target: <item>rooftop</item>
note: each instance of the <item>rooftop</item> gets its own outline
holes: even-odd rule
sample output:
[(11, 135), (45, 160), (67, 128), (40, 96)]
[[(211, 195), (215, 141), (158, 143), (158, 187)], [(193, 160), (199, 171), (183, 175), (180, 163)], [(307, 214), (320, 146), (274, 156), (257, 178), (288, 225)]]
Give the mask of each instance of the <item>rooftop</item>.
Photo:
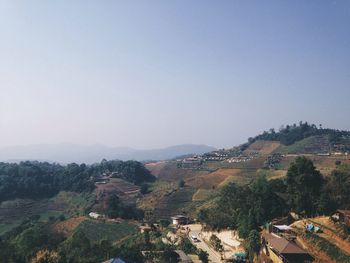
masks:
[(346, 216), (350, 216), (350, 210), (337, 210), (338, 212), (344, 214)]
[(286, 225), (274, 225), (272, 226), (282, 231), (287, 231), (292, 229), (290, 226)]
[(189, 218), (183, 215), (176, 215), (171, 217), (173, 219), (185, 219)]
[(289, 241), (282, 237), (275, 235), (276, 234), (263, 233), (263, 236), (267, 242), (268, 242), (271, 247), (281, 254), (309, 254), (305, 250), (301, 248), (293, 242)]

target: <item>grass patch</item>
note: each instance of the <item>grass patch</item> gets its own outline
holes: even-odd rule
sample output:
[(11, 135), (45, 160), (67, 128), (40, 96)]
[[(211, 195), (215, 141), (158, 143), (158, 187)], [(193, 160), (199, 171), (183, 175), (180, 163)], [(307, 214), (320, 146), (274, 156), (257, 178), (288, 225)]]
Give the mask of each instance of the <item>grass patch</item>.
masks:
[(1, 236), (7, 232), (13, 229), (18, 226), (19, 226), (20, 223), (16, 222), (15, 223), (9, 224), (0, 224), (0, 236)]
[[(60, 211), (64, 211), (64, 213), (73, 216), (79, 216), (84, 215), (87, 211), (95, 202), (95, 195), (92, 193), (82, 193), (68, 192), (62, 191), (56, 196), (51, 200), (54, 202), (54, 206), (57, 206), (57, 210)], [(56, 209), (51, 209), (54, 210)]]
[(256, 173), (259, 175), (265, 175), (268, 180), (279, 179), (283, 179), (285, 176), (286, 178), (287, 170), (283, 170), (265, 169), (261, 169)]
[(138, 229), (138, 226), (125, 222), (117, 224), (117, 223), (107, 223), (90, 220), (85, 220), (77, 227), (76, 231), (82, 231), (87, 237), (90, 241), (95, 243), (104, 240), (108, 240), (112, 242), (115, 242), (130, 235), (137, 233)]
[(277, 151), (283, 153), (295, 154), (296, 153), (319, 153), (328, 152), (330, 147), (329, 142), (327, 136), (312, 136), (307, 138), (306, 138), (296, 142), (293, 144), (288, 146), (284, 146), (284, 145), (280, 146)]
[(70, 216), (60, 211), (50, 210), (49, 210), (45, 212), (40, 214), (40, 219), (38, 219), (42, 222), (46, 222), (50, 221), (50, 218), (55, 218), (56, 220), (59, 216), (63, 215), (66, 218)]
[(214, 195), (216, 191), (215, 190), (201, 189), (200, 189), (195, 192), (195, 193), (192, 197), (192, 201), (204, 201), (210, 199)]

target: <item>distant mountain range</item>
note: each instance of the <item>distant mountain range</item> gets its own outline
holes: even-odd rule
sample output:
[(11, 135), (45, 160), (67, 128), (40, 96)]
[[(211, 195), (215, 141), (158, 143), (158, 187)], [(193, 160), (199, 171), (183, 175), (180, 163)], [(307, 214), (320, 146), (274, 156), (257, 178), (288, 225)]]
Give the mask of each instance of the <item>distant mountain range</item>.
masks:
[(71, 162), (92, 164), (91, 163), (99, 162), (103, 159), (111, 160), (111, 159), (144, 161), (149, 160), (166, 160), (190, 154), (201, 154), (215, 150), (215, 148), (205, 145), (186, 144), (167, 147), (166, 148), (145, 150), (139, 150), (126, 147), (110, 147), (102, 145), (92, 145), (88, 146), (84, 145), (70, 144), (64, 143), (66, 144), (44, 144), (20, 146), (16, 146), (0, 147), (0, 161), (9, 162), (17, 162), (27, 160), (33, 160), (53, 162), (64, 163), (71, 163)]

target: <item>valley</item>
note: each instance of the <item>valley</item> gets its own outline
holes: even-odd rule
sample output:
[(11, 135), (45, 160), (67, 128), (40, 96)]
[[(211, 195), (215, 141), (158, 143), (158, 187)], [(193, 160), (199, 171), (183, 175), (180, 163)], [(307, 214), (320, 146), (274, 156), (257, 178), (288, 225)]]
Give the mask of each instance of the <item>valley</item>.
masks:
[[(76, 242), (85, 242), (90, 249), (84, 253), (94, 260), (108, 259), (112, 254), (133, 262), (150, 262), (166, 255), (146, 252), (162, 250), (167, 251), (180, 250), (189, 255), (193, 262), (236, 262), (270, 258), (273, 249), (277, 257), (283, 257), (283, 251), (275, 252), (271, 235), (281, 235), (265, 229), (265, 224), (287, 216), (292, 212), (301, 217), (287, 222), (298, 246), (317, 262), (348, 262), (350, 244), (346, 227), (338, 223), (332, 223), (329, 218), (339, 208), (347, 209), (348, 187), (335, 196), (331, 191), (339, 181), (336, 176), (341, 175), (344, 184), (349, 183), (350, 157), (346, 151), (348, 144), (334, 144), (325, 134), (303, 138), (287, 145), (275, 140), (266, 140), (260, 135), (246, 143), (229, 149), (222, 149), (211, 152), (163, 161), (154, 161), (141, 163), (133, 161), (104, 161), (91, 166), (71, 164), (66, 167), (57, 165), (52, 168), (49, 163), (27, 162), (16, 164), (2, 163), (2, 173), (20, 170), (27, 172), (14, 172), (13, 178), (19, 182), (16, 192), (2, 192), (3, 199), (0, 204), (0, 235), (6, 240), (17, 240), (29, 230), (36, 229), (50, 233), (57, 238), (47, 241), (63, 256), (70, 256), (72, 261), (77, 260), (78, 254), (71, 254)], [(321, 180), (313, 198), (305, 188), (290, 180), (295, 165), (300, 165), (299, 169), (309, 169), (305, 174), (314, 174), (314, 181)], [(49, 172), (55, 194), (45, 191), (39, 180), (22, 184), (23, 180), (33, 179), (32, 174), (42, 178)], [(293, 196), (296, 192), (289, 192), (292, 186), (304, 191), (306, 203)], [(189, 221), (184, 226), (170, 221), (176, 215), (181, 215)], [(304, 232), (308, 223), (322, 229), (321, 233)], [(268, 240), (258, 242), (259, 251), (252, 248), (254, 238), (264, 240), (265, 234)], [(320, 198), (320, 188), (329, 193), (324, 200), (314, 198)], [(218, 244), (222, 244), (222, 252), (213, 242), (213, 236), (218, 237)], [(1, 243), (5, 251), (10, 251), (12, 244)], [(13, 183), (6, 174), (1, 180), (8, 184)], [(163, 241), (170, 235), (178, 241)], [(192, 235), (201, 240), (198, 244), (191, 239)], [(36, 186), (39, 196), (29, 190)], [(238, 247), (229, 247), (236, 242)], [(277, 136), (264, 134), (265, 137)], [(272, 223), (274, 227), (280, 223)]]

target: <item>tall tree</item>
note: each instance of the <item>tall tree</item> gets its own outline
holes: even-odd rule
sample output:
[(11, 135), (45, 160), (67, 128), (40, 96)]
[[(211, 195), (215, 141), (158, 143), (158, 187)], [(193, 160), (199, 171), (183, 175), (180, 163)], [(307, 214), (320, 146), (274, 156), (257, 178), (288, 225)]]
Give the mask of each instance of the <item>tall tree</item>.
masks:
[(303, 156), (304, 157), (297, 157), (295, 161), (291, 165), (287, 173), (287, 192), (289, 195), (291, 208), (298, 213), (304, 213), (308, 215), (314, 215), (317, 211), (317, 207), (318, 201), (320, 194), (321, 189), (324, 184), (324, 179), (320, 173), (315, 167), (312, 161)]

